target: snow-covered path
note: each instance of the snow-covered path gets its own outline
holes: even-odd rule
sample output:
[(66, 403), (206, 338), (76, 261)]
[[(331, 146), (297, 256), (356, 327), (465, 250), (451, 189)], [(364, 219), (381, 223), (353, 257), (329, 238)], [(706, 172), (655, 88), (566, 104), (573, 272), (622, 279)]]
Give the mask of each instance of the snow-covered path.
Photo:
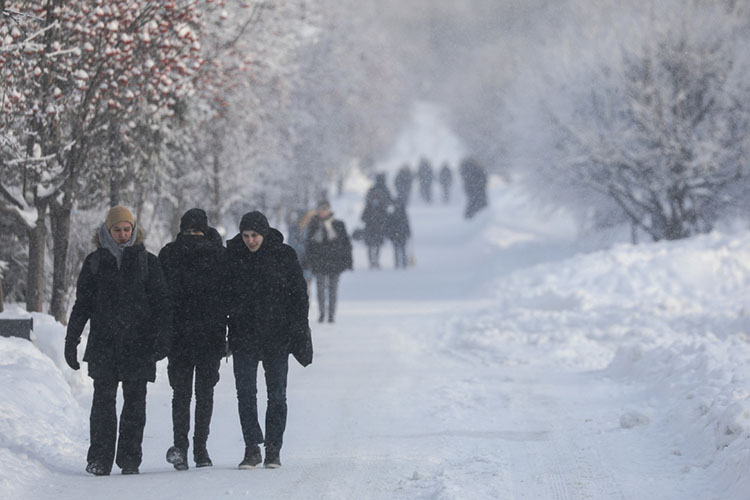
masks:
[[(495, 323), (482, 324), (489, 310), (503, 316), (502, 306), (492, 295), (492, 284), (513, 271), (545, 261), (552, 265), (575, 251), (558, 220), (528, 221), (529, 213), (499, 189), (493, 201), (503, 206), (481, 216), (494, 217), (492, 225), (482, 218), (468, 223), (462, 220), (460, 205), (413, 206), (411, 213), (416, 242), (417, 266), (406, 271), (390, 270), (390, 247), (385, 248), (382, 271), (365, 270), (364, 248), (356, 247), (356, 270), (343, 276), (336, 324), (313, 324), (316, 357), (313, 365), (304, 369), (292, 361), (289, 382), (289, 419), (280, 470), (236, 470), (243, 453), (230, 361), (222, 364), (209, 447), (215, 467), (176, 473), (163, 457), (171, 442), (170, 395), (164, 362), (160, 364), (157, 383), (149, 386), (147, 427), (144, 442), (144, 459), (139, 476), (92, 477), (84, 473), (87, 423), (83, 420), (75, 437), (77, 443), (50, 472), (11, 492), (14, 499), (206, 499), (239, 497), (277, 499), (431, 499), (672, 500), (725, 498), (710, 488), (710, 480), (678, 442), (681, 438), (660, 415), (659, 398), (637, 381), (615, 376), (603, 369), (613, 355), (618, 340), (603, 337), (594, 344), (559, 344), (569, 355), (552, 346), (554, 335), (537, 336), (539, 330), (554, 331), (558, 326), (546, 320), (524, 321), (525, 311), (507, 311), (514, 328), (527, 330), (508, 338), (508, 344), (477, 345), (476, 333), (496, 329)], [(341, 212), (351, 230), (358, 207), (341, 199)], [(546, 298), (542, 309), (566, 309), (567, 300)], [(601, 318), (593, 318), (589, 340), (606, 328)], [(577, 349), (608, 361), (590, 360), (580, 367)], [(82, 416), (88, 409), (88, 394), (81, 394)], [(648, 425), (648, 410), (658, 417)], [(318, 317), (314, 299), (310, 318)]]

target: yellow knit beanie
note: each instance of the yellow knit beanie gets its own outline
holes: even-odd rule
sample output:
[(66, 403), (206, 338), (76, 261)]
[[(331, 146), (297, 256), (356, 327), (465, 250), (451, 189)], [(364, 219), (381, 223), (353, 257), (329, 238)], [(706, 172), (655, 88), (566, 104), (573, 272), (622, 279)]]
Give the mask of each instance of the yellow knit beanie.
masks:
[(133, 216), (129, 209), (123, 206), (119, 205), (111, 208), (108, 212), (106, 217), (105, 224), (108, 230), (115, 224), (119, 222), (126, 222), (130, 223), (132, 227), (135, 227), (135, 221)]

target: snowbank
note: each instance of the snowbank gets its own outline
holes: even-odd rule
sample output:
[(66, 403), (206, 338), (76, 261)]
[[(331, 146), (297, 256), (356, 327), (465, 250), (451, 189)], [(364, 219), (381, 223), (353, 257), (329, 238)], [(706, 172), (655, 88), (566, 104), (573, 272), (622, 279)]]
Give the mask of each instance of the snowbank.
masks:
[(727, 498), (743, 498), (750, 485), (746, 472), (750, 467), (750, 295), (750, 232), (733, 235), (715, 233), (677, 242), (616, 246), (611, 249), (522, 269), (496, 282), (493, 304), (475, 317), (456, 318), (446, 327), (444, 347), (460, 356), (476, 357), (485, 363), (506, 365), (556, 362), (564, 366), (639, 385), (647, 396), (635, 408), (623, 408), (619, 425), (628, 429), (652, 425), (674, 443), (675, 453), (688, 458), (693, 467), (708, 470), (726, 490)]
[[(0, 457), (0, 489), (6, 498), (17, 498), (25, 486), (47, 472), (70, 467), (71, 462), (78, 462), (85, 456), (88, 431), (88, 416), (76, 400), (71, 384), (82, 389), (86, 387), (84, 381), (85, 375), (67, 368), (63, 371), (62, 345), (65, 332), (65, 328), (49, 316), (35, 313), (33, 342), (18, 338), (0, 338)], [(11, 306), (8, 311), (0, 314), (0, 318), (17, 318), (30, 316), (15, 306)]]

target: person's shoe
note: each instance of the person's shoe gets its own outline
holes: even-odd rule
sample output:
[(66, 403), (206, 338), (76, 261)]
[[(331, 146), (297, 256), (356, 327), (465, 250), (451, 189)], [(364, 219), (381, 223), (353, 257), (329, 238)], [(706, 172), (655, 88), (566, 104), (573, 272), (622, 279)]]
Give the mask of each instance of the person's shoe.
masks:
[(188, 465), (185, 451), (175, 446), (173, 446), (168, 449), (166, 456), (166, 459), (168, 463), (172, 464), (175, 469), (179, 471), (183, 471), (188, 469)]
[(330, 323), (334, 323), (334, 319), (333, 317), (329, 317), (328, 322)]
[(275, 447), (266, 447), (266, 455), (264, 463), (264, 467), (273, 469), (281, 467), (280, 456), (280, 449)]
[(139, 471), (137, 467), (123, 467), (121, 473), (123, 475), (135, 475), (139, 474)]
[(325, 319), (325, 318), (324, 314), (320, 314), (318, 321), (319, 323), (323, 323)]
[(245, 454), (243, 459), (238, 466), (238, 468), (243, 470), (252, 469), (256, 466), (262, 462), (260, 447), (257, 445), (245, 447)]
[(209, 467), (213, 465), (210, 457), (205, 447), (200, 448), (194, 448), (194, 459), (197, 467)]
[(110, 470), (105, 469), (102, 465), (95, 462), (90, 463), (85, 467), (86, 472), (92, 474), (96, 476), (107, 476), (110, 474)]

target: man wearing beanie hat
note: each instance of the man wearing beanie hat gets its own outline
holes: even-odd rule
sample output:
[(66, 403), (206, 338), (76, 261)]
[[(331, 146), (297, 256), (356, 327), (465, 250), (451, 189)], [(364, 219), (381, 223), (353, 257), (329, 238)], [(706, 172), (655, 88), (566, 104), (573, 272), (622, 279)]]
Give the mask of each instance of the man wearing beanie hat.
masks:
[[(286, 390), (289, 354), (296, 350), (301, 339), (309, 338), (307, 286), (295, 251), (283, 242), (283, 235), (276, 229), (270, 227), (267, 218), (261, 212), (253, 211), (242, 216), (239, 226), (240, 233), (227, 242), (227, 293), (230, 300), (228, 342), (232, 353), (239, 412), (245, 447), (244, 457), (239, 465), (239, 469), (251, 469), (262, 462), (259, 444), (265, 443), (265, 468), (281, 467), (280, 455), (287, 418)], [(268, 402), (266, 413), (265, 438), (259, 422), (257, 404), (257, 369), (261, 361), (265, 374)]]
[(209, 227), (205, 211), (199, 208), (192, 208), (182, 216), (178, 233), (174, 242), (168, 243), (158, 255), (172, 293), (174, 308), (174, 337), (169, 355), (168, 374), (173, 393), (172, 403), (173, 445), (167, 452), (167, 460), (178, 470), (188, 470), (187, 453), (189, 447), (190, 409), (193, 390), (193, 379), (195, 379), (195, 413), (193, 439), (193, 457), (197, 467), (211, 466), (212, 462), (207, 451), (207, 442), (213, 407), (214, 388), (219, 379), (220, 360), (226, 354), (226, 302), (221, 295), (223, 266), (225, 254), (221, 236), (214, 228)]
[[(127, 207), (117, 206), (111, 208), (92, 240), (98, 248), (86, 257), (77, 282), (76, 299), (69, 320), (65, 342), (65, 360), (73, 370), (80, 369), (76, 350), (85, 324), (90, 320), (90, 330), (83, 358), (88, 364), (88, 375), (95, 381), (90, 420), (90, 446), (88, 451), (86, 472), (96, 475), (109, 475), (114, 461), (121, 468), (123, 474), (137, 474), (141, 463), (147, 384), (155, 380), (156, 362), (167, 355), (171, 340), (172, 315), (169, 291), (157, 257), (146, 251), (143, 244), (144, 236)], [(119, 440), (116, 410), (117, 389), (122, 383), (123, 403), (119, 425)]]

